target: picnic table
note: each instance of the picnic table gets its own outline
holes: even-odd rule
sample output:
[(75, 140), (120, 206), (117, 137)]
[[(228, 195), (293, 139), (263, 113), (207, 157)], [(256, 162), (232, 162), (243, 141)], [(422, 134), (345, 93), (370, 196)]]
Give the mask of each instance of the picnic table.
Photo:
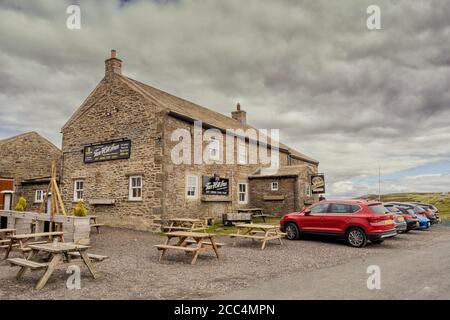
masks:
[(249, 213), (256, 214), (263, 214), (263, 209), (261, 208), (242, 208), (237, 210), (239, 212)]
[[(91, 260), (87, 253), (88, 246), (71, 243), (66, 243), (56, 242), (58, 243), (35, 244), (29, 246), (32, 251), (27, 259), (21, 258), (12, 258), (7, 260), (11, 265), (20, 266), (21, 268), (16, 275), (16, 279), (20, 279), (26, 271), (28, 269), (33, 270), (45, 270), (42, 276), (37, 283), (36, 288), (38, 290), (43, 288), (54, 271), (57, 267), (66, 263), (72, 263), (71, 258), (73, 253), (78, 254), (78, 255), (87, 267), (91, 275), (95, 279), (96, 277), (95, 270)], [(48, 262), (37, 262), (32, 260), (41, 252), (47, 253), (50, 257)]]
[(104, 226), (104, 224), (102, 223), (98, 223), (97, 218), (99, 217), (92, 215), (90, 217), (90, 227), (93, 228), (95, 227), (97, 231), (97, 234), (100, 234), (100, 227)]
[(281, 239), (285, 234), (280, 231), (278, 225), (258, 224), (251, 223), (249, 224), (236, 224), (237, 234), (231, 234), (230, 237), (235, 238), (232, 246), (236, 245), (238, 238), (245, 238), (252, 239), (252, 241), (257, 240), (262, 241), (262, 245), (261, 249), (264, 250), (268, 241), (278, 240), (281, 245), (283, 244)]
[(7, 228), (3, 228), (5, 229), (0, 229), (0, 249), (7, 249), (9, 245), (10, 241), (10, 239), (8, 239), (8, 237), (14, 235), (16, 230), (17, 229)]
[[(14, 234), (9, 236), (9, 244), (6, 250), (4, 260), (8, 259), (10, 252), (14, 249), (21, 251), (25, 256), (25, 253), (31, 251), (29, 246), (33, 244), (41, 244), (49, 242), (45, 240), (37, 240), (37, 238), (42, 238), (49, 237), (51, 240), (55, 237), (59, 238), (62, 243), (64, 239), (63, 236), (64, 232), (43, 232), (41, 233), (20, 234), (18, 235)], [(28, 242), (32, 239), (35, 239), (31, 242)]]
[(260, 217), (260, 219), (261, 217), (264, 223), (266, 222), (266, 218), (274, 218), (277, 216), (270, 214), (254, 214), (256, 215), (252, 215), (252, 219), (255, 219)]
[(188, 231), (192, 232), (201, 231), (206, 232), (206, 227), (203, 220), (199, 219), (187, 218), (172, 218), (168, 220), (170, 226), (166, 228), (168, 232), (175, 231)]
[[(194, 265), (195, 264), (200, 253), (209, 249), (213, 249), (217, 258), (219, 258), (218, 248), (222, 246), (223, 244), (215, 242), (214, 235), (209, 233), (199, 232), (175, 231), (166, 233), (167, 239), (166, 243), (162, 245), (155, 245), (157, 250), (161, 251), (159, 259), (160, 262), (167, 250), (171, 249), (184, 251), (184, 252), (193, 254), (193, 257), (190, 264)], [(176, 243), (170, 244), (172, 238), (178, 239)]]

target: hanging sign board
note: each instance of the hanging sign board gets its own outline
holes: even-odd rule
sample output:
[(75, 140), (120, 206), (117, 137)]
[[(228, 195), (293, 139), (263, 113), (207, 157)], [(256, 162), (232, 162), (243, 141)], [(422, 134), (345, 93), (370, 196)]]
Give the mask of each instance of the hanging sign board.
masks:
[(322, 174), (313, 174), (315, 175), (311, 175), (311, 179), (310, 182), (311, 186), (311, 190), (312, 194), (324, 194), (325, 192), (325, 182), (324, 175)]

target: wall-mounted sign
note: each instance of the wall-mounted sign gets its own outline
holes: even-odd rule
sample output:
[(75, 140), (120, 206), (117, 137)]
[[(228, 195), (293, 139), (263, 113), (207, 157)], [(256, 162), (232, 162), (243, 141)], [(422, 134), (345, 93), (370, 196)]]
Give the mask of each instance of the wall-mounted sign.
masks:
[(322, 174), (314, 174), (316, 175), (311, 175), (311, 181), (310, 179), (311, 186), (311, 190), (312, 194), (321, 194), (325, 193), (325, 182), (324, 175)]
[(202, 179), (202, 193), (206, 195), (229, 195), (229, 179), (225, 178), (222, 178), (217, 175), (211, 177), (209, 176), (203, 176)]
[(84, 162), (89, 163), (103, 161), (121, 159), (127, 159), (130, 157), (131, 149), (131, 140), (124, 140), (126, 141), (111, 142), (90, 146), (86, 146), (84, 149)]

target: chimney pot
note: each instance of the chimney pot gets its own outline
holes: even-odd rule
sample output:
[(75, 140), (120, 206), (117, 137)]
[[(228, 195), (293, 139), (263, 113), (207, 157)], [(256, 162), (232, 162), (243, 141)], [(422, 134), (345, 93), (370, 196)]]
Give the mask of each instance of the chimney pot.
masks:
[(105, 61), (105, 75), (108, 79), (109, 78), (114, 74), (121, 74), (122, 61), (121, 60), (117, 58), (117, 53), (115, 49), (111, 50), (111, 57)]
[(243, 110), (241, 110), (241, 106), (239, 102), (238, 102), (236, 106), (236, 110), (234, 111), (232, 111), (232, 118), (238, 121), (242, 124), (245, 125), (247, 122), (246, 116), (246, 112)]

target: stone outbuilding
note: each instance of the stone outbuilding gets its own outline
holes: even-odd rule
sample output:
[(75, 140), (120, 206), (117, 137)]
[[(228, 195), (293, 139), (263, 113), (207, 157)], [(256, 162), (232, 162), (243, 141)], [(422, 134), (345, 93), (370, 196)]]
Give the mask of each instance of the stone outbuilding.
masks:
[[(229, 117), (122, 75), (122, 62), (112, 50), (110, 58), (105, 61), (105, 76), (62, 128), (63, 139), (62, 144), (63, 159), (62, 192), (66, 207), (69, 211), (77, 201), (83, 200), (90, 213), (97, 215), (105, 224), (147, 230), (157, 226), (153, 221), (174, 216), (195, 217), (219, 217), (224, 213), (254, 206), (262, 207), (270, 213), (284, 213), (303, 206), (316, 198), (307, 189), (308, 173), (318, 173), (318, 161), (287, 146), (260, 135), (254, 137), (245, 133), (256, 129), (247, 123), (247, 115), (239, 104)], [(281, 168), (290, 167), (289, 171), (296, 170), (292, 176), (271, 177), (280, 182), (277, 195), (285, 194), (283, 200), (263, 199), (272, 193), (257, 182), (257, 170), (274, 164)], [(273, 163), (262, 162), (261, 153), (266, 146), (272, 149), (269, 154)], [(174, 152), (181, 143), (187, 143), (179, 154), (185, 161), (174, 161)], [(196, 161), (199, 147), (211, 162)], [(209, 129), (215, 129), (216, 136), (206, 139)], [(232, 147), (233, 163), (229, 163), (228, 147)], [(254, 162), (247, 161), (257, 154)], [(200, 130), (195, 124), (201, 121)], [(229, 134), (229, 130), (241, 133)], [(195, 140), (200, 138), (200, 143), (196, 145)]]
[(44, 199), (44, 195), (47, 190), (51, 168), (52, 161), (56, 161), (59, 171), (62, 154), (61, 150), (36, 132), (28, 132), (6, 139), (0, 140), (0, 210), (13, 208), (19, 197), (23, 196), (26, 198), (29, 211), (37, 211)]

